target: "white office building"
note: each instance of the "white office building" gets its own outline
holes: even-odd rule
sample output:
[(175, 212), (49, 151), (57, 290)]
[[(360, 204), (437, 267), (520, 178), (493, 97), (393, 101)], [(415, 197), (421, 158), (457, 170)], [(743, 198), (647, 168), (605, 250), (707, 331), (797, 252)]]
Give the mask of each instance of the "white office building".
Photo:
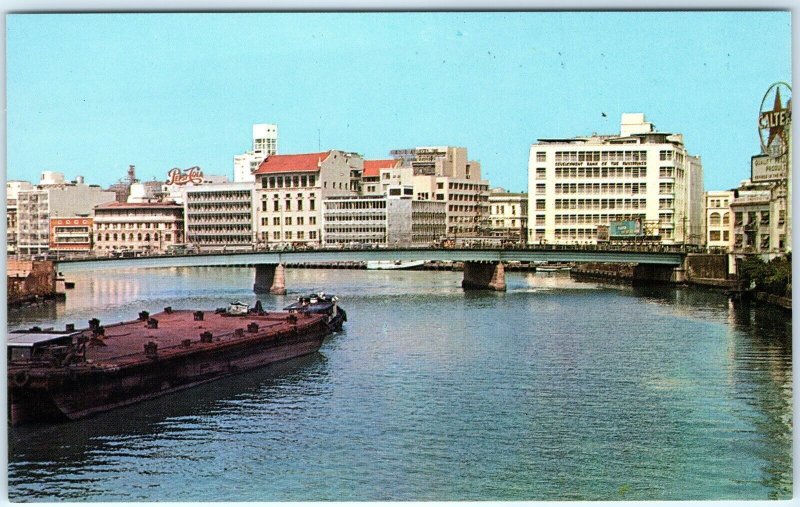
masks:
[(278, 126), (275, 124), (254, 124), (252, 128), (252, 149), (242, 154), (234, 156), (234, 182), (254, 182), (255, 178), (254, 174), (263, 160), (267, 157), (277, 153), (278, 145)]
[(445, 202), (413, 200), (413, 187), (388, 187), (386, 196), (373, 195), (367, 196), (341, 196), (329, 198), (323, 201), (323, 245), (328, 246), (335, 246), (347, 247), (357, 245), (366, 245), (384, 247), (403, 247), (422, 246), (427, 247), (439, 242), (446, 234), (446, 215)]
[(200, 251), (221, 251), (252, 250), (256, 244), (255, 231), (255, 192), (254, 183), (222, 183), (184, 187), (183, 194), (185, 236), (187, 245)]
[(726, 191), (708, 191), (705, 195), (706, 208), (705, 217), (706, 242), (707, 248), (711, 251), (717, 250), (717, 251), (729, 252), (733, 242), (732, 232), (733, 226), (732, 216), (730, 205), (734, 198), (734, 190), (728, 190)]
[(643, 225), (643, 234), (666, 244), (704, 244), (704, 197), (701, 162), (699, 157), (687, 154), (682, 134), (658, 132), (642, 113), (625, 113), (622, 117), (619, 135), (593, 135), (584, 137), (539, 139), (529, 150), (528, 242), (532, 244), (544, 243), (565, 244), (596, 243), (598, 228), (618, 221), (639, 220)]

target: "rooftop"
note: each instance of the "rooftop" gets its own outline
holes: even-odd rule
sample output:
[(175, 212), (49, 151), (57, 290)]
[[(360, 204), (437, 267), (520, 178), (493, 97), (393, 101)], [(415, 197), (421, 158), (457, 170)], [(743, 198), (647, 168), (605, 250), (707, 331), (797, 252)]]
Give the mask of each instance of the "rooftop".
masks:
[(300, 172), (319, 171), (321, 163), (330, 156), (331, 151), (305, 154), (281, 155), (271, 155), (263, 161), (255, 172), (256, 175), (263, 174), (294, 172)]

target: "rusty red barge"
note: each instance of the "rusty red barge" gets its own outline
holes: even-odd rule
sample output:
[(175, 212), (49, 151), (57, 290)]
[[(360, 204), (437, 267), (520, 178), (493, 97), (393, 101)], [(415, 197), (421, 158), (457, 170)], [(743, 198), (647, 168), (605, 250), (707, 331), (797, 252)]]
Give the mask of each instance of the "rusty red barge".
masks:
[(204, 383), (226, 376), (318, 351), (325, 337), (339, 329), (346, 318), (344, 311), (336, 306), (336, 299), (331, 297), (327, 304), (299, 304), (285, 312), (264, 312), (258, 303), (254, 311), (238, 302), (215, 312), (165, 309), (154, 316), (142, 311), (137, 320), (104, 326), (95, 318), (87, 329), (75, 330), (71, 324), (63, 331), (36, 328), (8, 333), (8, 370), (9, 418), (12, 426), (29, 422), (77, 419)]

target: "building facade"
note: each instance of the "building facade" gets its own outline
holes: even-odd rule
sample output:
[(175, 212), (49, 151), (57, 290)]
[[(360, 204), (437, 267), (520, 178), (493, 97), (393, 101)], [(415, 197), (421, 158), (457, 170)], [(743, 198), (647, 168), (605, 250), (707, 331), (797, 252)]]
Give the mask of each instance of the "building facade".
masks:
[(17, 243), (18, 253), (24, 255), (40, 254), (49, 250), (50, 244), (51, 219), (74, 217), (91, 217), (93, 207), (99, 204), (114, 201), (116, 196), (113, 192), (106, 192), (96, 185), (85, 185), (80, 176), (74, 182), (66, 183), (61, 173), (45, 172), (39, 184), (30, 189), (19, 190), (17, 201), (17, 226), (18, 230)]
[(622, 115), (620, 134), (559, 139), (541, 139), (531, 146), (529, 162), (528, 223), (528, 243), (572, 244), (597, 242), (597, 229), (618, 221), (637, 220), (643, 224), (643, 234), (666, 244), (703, 244), (704, 213), (702, 167), (699, 157), (690, 156), (685, 149), (682, 135), (658, 132), (640, 113)]
[(183, 198), (185, 218), (185, 236), (187, 245), (202, 251), (239, 250), (248, 250), (256, 246), (255, 227), (255, 192), (254, 183), (237, 183), (217, 184), (189, 187), (185, 188)]
[(278, 150), (278, 126), (274, 124), (254, 124), (252, 128), (252, 149), (240, 155), (234, 156), (234, 182), (254, 182), (255, 178), (254, 173), (258, 168), (262, 161), (268, 156), (276, 154)]
[(488, 218), (484, 226), (487, 236), (514, 242), (526, 242), (527, 232), (528, 195), (524, 193), (516, 193), (508, 192), (501, 188), (495, 188), (490, 191), (488, 198)]
[(344, 196), (332, 197), (323, 201), (323, 244), (327, 247), (373, 246), (384, 247), (395, 247), (430, 246), (439, 242), (446, 235), (446, 211), (444, 202), (412, 200), (413, 188), (409, 187), (390, 187), (386, 196)]
[(256, 215), (256, 240), (268, 248), (282, 247), (290, 245), (319, 246), (322, 242), (322, 202), (333, 197), (358, 196), (363, 170), (363, 159), (360, 155), (337, 150), (327, 152), (289, 155), (272, 155), (266, 158), (255, 172), (257, 210)]
[(733, 237), (732, 233), (733, 227), (732, 215), (730, 205), (734, 198), (734, 191), (708, 191), (705, 198), (706, 206), (705, 220), (706, 240), (706, 244), (709, 251), (729, 252), (733, 243)]
[(731, 249), (733, 254), (755, 254), (760, 255), (766, 260), (786, 253), (792, 247), (788, 241), (788, 230), (790, 219), (786, 202), (786, 188), (778, 185), (760, 184), (754, 184), (748, 181), (742, 184), (738, 189), (734, 190), (734, 197), (730, 204), (733, 221), (732, 233), (733, 241)]
[(418, 200), (445, 201), (447, 217), (447, 236), (455, 239), (480, 236), (488, 213), (488, 204), (489, 182), (481, 179), (481, 170), (480, 163), (468, 160), (467, 149), (463, 147), (439, 146), (430, 146), (401, 150), (391, 150), (392, 155), (403, 164), (393, 170), (382, 170), (381, 182), (385, 177), (388, 183), (406, 185), (410, 177), (414, 190), (414, 198)]
[(109, 255), (123, 251), (131, 251), (146, 254), (157, 254), (166, 253), (170, 246), (184, 244), (184, 226), (183, 207), (173, 202), (131, 203), (114, 202), (94, 207), (94, 252), (98, 255)]
[(50, 219), (50, 237), (49, 251), (59, 253), (87, 253), (91, 251), (93, 244), (92, 240), (93, 236), (93, 217), (79, 217), (54, 218)]
[(29, 181), (14, 180), (6, 182), (7, 192), (7, 254), (14, 256), (17, 252), (18, 224), (17, 207), (18, 196), (20, 191), (33, 189), (33, 185)]

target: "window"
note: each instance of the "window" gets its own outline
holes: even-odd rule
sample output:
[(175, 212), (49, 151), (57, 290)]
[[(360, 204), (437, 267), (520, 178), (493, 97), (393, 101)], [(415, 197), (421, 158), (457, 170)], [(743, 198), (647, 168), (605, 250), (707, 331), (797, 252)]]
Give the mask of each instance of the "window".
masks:
[(309, 225), (316, 225), (316, 218), (315, 216), (311, 216), (310, 218), (309, 216)]
[(539, 162), (545, 162), (546, 160), (546, 152), (536, 152), (536, 161)]
[(278, 212), (279, 210), (279, 202), (278, 200), (274, 200), (273, 203), (273, 210), (274, 212)]
[(277, 217), (273, 217), (273, 225), (275, 226), (279, 226), (280, 224), (280, 217), (276, 216)]
[(710, 231), (709, 236), (709, 240), (712, 241), (720, 241), (720, 231), (716, 230), (714, 231)]
[(309, 239), (315, 240), (316, 238), (316, 231), (310, 231), (309, 234)]
[(722, 225), (729, 225), (729, 212), (728, 214), (727, 212), (723, 214), (722, 219)]
[(301, 226), (304, 225), (304, 218), (302, 217), (298, 217), (297, 220), (297, 225)]
[(262, 201), (262, 211), (266, 212), (267, 210), (267, 203), (266, 201)]
[(537, 168), (536, 171), (536, 178), (539, 179), (544, 179), (546, 176), (546, 168)]
[(309, 209), (312, 211), (316, 210), (315, 209), (315, 200), (313, 199), (311, 199), (309, 203)]
[(297, 203), (297, 209), (298, 211), (302, 211), (303, 209), (303, 200), (300, 198), (298, 198)]
[(729, 241), (729, 231), (723, 231), (723, 241)]
[(539, 199), (537, 200), (536, 201), (536, 209), (539, 210), (545, 210), (546, 208), (545, 203), (547, 202), (543, 199)]
[(285, 220), (285, 225), (289, 226), (292, 225), (292, 217), (286, 217)]
[(719, 226), (721, 221), (720, 214), (716, 212), (710, 214), (709, 219), (709, 225), (712, 226)]
[(285, 209), (286, 211), (290, 211), (291, 209), (291, 200), (287, 199), (285, 201)]

